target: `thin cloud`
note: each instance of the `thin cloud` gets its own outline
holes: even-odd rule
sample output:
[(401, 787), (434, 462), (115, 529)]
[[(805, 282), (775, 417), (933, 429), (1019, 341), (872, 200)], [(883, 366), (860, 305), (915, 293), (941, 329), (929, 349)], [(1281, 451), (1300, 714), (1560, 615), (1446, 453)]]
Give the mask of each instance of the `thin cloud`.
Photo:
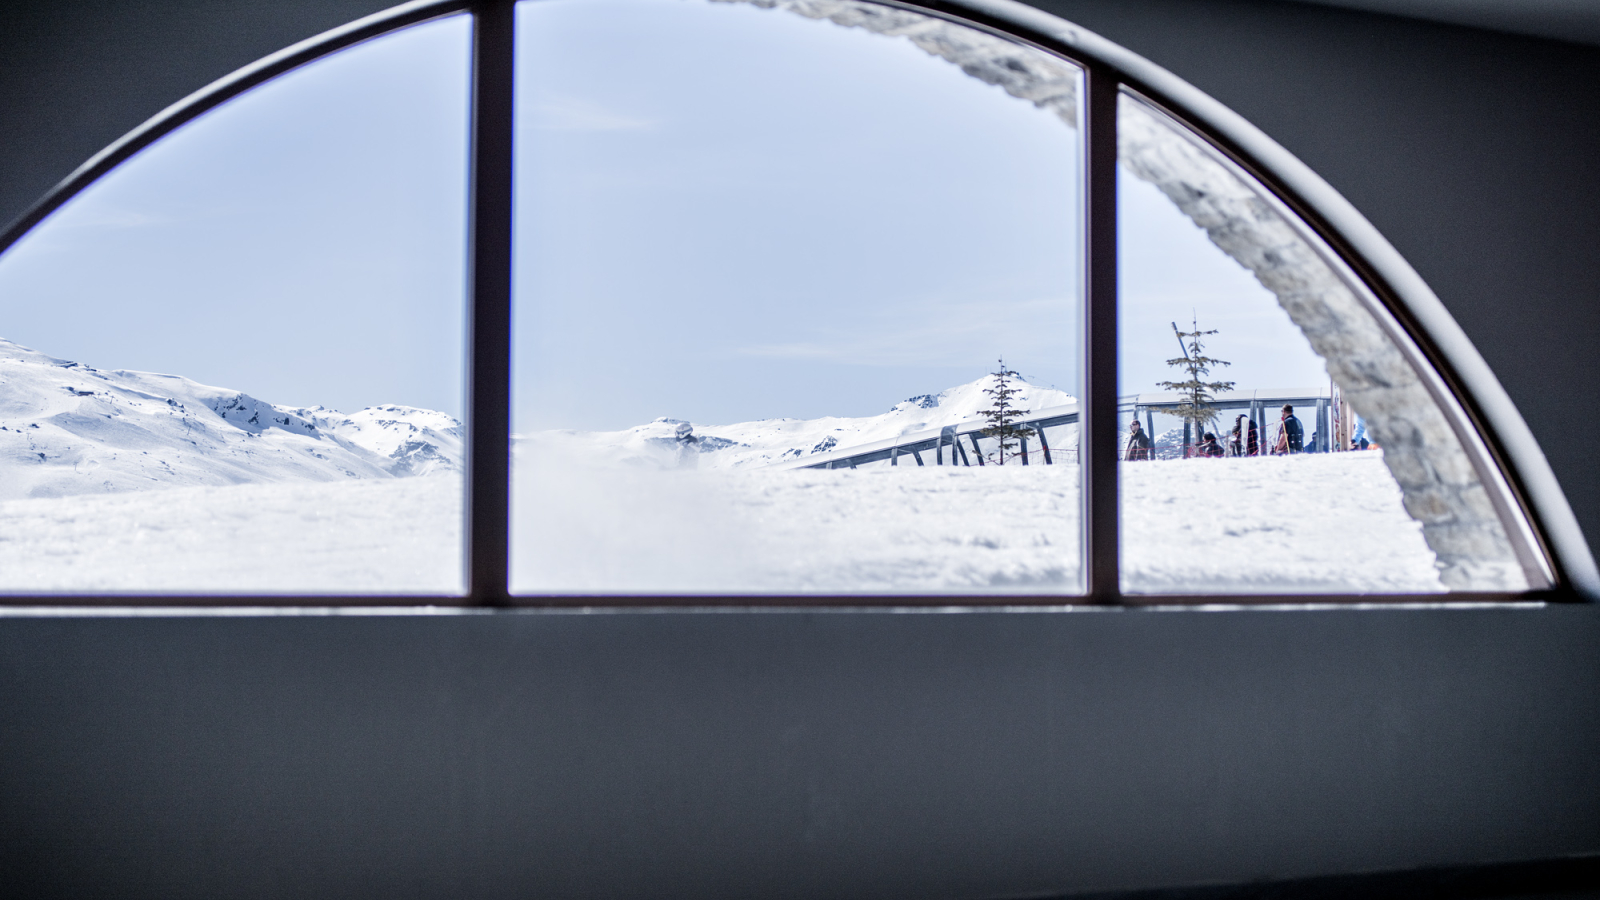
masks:
[(535, 129), (550, 131), (581, 132), (635, 131), (653, 129), (658, 123), (654, 120), (611, 110), (587, 100), (566, 96), (546, 95), (527, 108)]
[(1037, 298), (1011, 301), (908, 304), (894, 310), (836, 325), (818, 327), (804, 340), (742, 346), (734, 351), (737, 356), (798, 360), (826, 360), (873, 366), (939, 365), (965, 364), (978, 348), (986, 356), (992, 347), (1004, 348), (1008, 354), (1022, 354), (1068, 347), (1071, 338), (1070, 301), (1062, 298)]

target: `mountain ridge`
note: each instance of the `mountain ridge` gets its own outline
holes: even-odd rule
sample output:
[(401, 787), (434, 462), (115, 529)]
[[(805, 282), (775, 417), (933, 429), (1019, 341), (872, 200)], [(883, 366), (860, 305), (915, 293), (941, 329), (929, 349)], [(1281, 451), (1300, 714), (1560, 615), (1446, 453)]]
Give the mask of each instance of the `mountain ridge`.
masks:
[(270, 404), (241, 391), (202, 384), (181, 376), (128, 370), (104, 370), (57, 358), (0, 338), (0, 500), (171, 487), (289, 481), (406, 477), (461, 469), (463, 428), (447, 414), (394, 405), (373, 407), (349, 414), (318, 407), (292, 407)]
[[(202, 384), (182, 376), (120, 369), (104, 370), (57, 358), (0, 338), (0, 500), (192, 486), (409, 477), (463, 470), (464, 427), (446, 413), (395, 404), (374, 406), (349, 414), (323, 407), (275, 405), (239, 390)], [(722, 425), (703, 425), (668, 417), (616, 432), (545, 431), (518, 437), (519, 456), (545, 448), (554, 456), (648, 465), (663, 468), (753, 468), (982, 418), (996, 376), (990, 374), (936, 393), (914, 395), (876, 416), (767, 419)], [(1014, 405), (1028, 411), (1072, 403), (1072, 395), (1017, 379)]]
[[(896, 404), (883, 414), (861, 417), (775, 418), (723, 425), (701, 425), (687, 420), (664, 417), (624, 430), (608, 432), (546, 431), (520, 436), (524, 450), (538, 448), (624, 463), (668, 467), (692, 466), (705, 469), (752, 468), (901, 436), (979, 420), (993, 401), (984, 391), (993, 387), (996, 376), (990, 374), (934, 394), (919, 394)], [(1066, 392), (1014, 378), (1010, 381), (1018, 392), (1012, 403), (1018, 410), (1031, 411), (1074, 403), (1076, 398)], [(691, 443), (679, 435), (686, 426), (695, 440)]]

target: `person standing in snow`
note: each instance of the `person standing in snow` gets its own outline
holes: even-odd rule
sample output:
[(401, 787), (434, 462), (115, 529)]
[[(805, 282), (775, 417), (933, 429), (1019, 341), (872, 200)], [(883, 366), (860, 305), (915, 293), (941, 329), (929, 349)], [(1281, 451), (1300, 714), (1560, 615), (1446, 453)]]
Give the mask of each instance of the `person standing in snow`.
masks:
[(1355, 428), (1354, 433), (1351, 439), (1351, 450), (1367, 450), (1369, 446), (1364, 419), (1358, 415), (1355, 419)]
[(1125, 451), (1124, 460), (1128, 461), (1147, 460), (1151, 458), (1151, 451), (1152, 445), (1151, 438), (1143, 430), (1139, 421), (1136, 416), (1131, 422), (1129, 439)]
[(1243, 455), (1242, 430), (1242, 424), (1244, 417), (1242, 414), (1237, 416), (1229, 438), (1229, 445), (1227, 449), (1227, 455), (1231, 457), (1239, 457)]
[(1224, 450), (1219, 444), (1216, 437), (1213, 433), (1207, 432), (1203, 434), (1203, 438), (1197, 449), (1197, 455), (1208, 458), (1215, 458), (1224, 456)]
[(1271, 452), (1275, 455), (1286, 455), (1300, 453), (1303, 449), (1303, 428), (1298, 418), (1293, 415), (1292, 405), (1286, 403), (1282, 408), (1278, 438)]
[(1244, 455), (1253, 457), (1260, 454), (1259, 428), (1253, 419), (1246, 419), (1247, 427), (1247, 431)]
[(698, 467), (699, 461), (699, 440), (693, 432), (692, 424), (687, 423), (680, 423), (676, 426), (674, 437), (676, 445), (677, 467), (681, 469), (693, 469)]

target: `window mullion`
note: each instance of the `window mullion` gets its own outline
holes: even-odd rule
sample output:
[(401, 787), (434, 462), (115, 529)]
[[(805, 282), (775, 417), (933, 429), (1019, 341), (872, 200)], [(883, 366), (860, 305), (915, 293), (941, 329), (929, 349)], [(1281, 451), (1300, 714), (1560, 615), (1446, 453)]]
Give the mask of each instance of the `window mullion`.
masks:
[(1117, 393), (1118, 388), (1117, 281), (1117, 125), (1118, 83), (1114, 74), (1103, 66), (1089, 65), (1085, 74), (1085, 100), (1081, 114), (1085, 139), (1085, 293), (1084, 312), (1085, 356), (1083, 396), (1080, 400), (1084, 464), (1081, 472), (1083, 497), (1083, 553), (1086, 589), (1090, 602), (1111, 603), (1119, 602), (1119, 531)]
[(482, 605), (502, 605), (508, 600), (510, 452), (510, 325), (511, 319), (514, 10), (513, 0), (484, 0), (474, 6), (468, 257), (467, 481), (465, 550), (470, 601)]

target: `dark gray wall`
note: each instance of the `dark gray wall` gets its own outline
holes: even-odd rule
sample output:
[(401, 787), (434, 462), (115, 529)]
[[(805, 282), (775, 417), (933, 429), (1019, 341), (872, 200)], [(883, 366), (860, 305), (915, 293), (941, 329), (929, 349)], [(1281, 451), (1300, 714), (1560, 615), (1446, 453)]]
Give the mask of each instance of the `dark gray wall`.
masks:
[[(1600, 606), (1520, 610), (899, 615), (833, 613), (523, 614), (456, 617), (0, 619), (0, 892), (10, 896), (794, 896), (1003, 897), (1600, 853)], [(1154, 58), (1253, 119), (1348, 195), (1428, 278), (1503, 379), (1542, 440), (1590, 536), (1600, 535), (1600, 492), (1585, 466), (1600, 423), (1570, 405), (1592, 373), (1600, 177), (1590, 164), (1600, 123), (1598, 50), (1304, 5), (1236, 0), (1063, 0), (1048, 7)], [(183, 94), (276, 48), (380, 5), (330, 0), (46, 4), (14, 1), (0, 7), (0, 219), (8, 219), (94, 151)]]
[(53, 896), (104, 897), (1001, 897), (1535, 858), (1600, 849), (1600, 620), (1588, 606), (1543, 610), (984, 613), (503, 614), (443, 618), (10, 620), (0, 633), (0, 881)]
[(169, 105), (225, 75), (281, 48), (395, 4), (380, 0), (76, 0), (6, 0), (0, 4), (0, 224), (16, 220), (26, 208), (88, 158)]
[(1590, 0), (1297, 0), (1303, 2), (1400, 15), (1565, 41), (1577, 41), (1600, 46), (1600, 5)]

